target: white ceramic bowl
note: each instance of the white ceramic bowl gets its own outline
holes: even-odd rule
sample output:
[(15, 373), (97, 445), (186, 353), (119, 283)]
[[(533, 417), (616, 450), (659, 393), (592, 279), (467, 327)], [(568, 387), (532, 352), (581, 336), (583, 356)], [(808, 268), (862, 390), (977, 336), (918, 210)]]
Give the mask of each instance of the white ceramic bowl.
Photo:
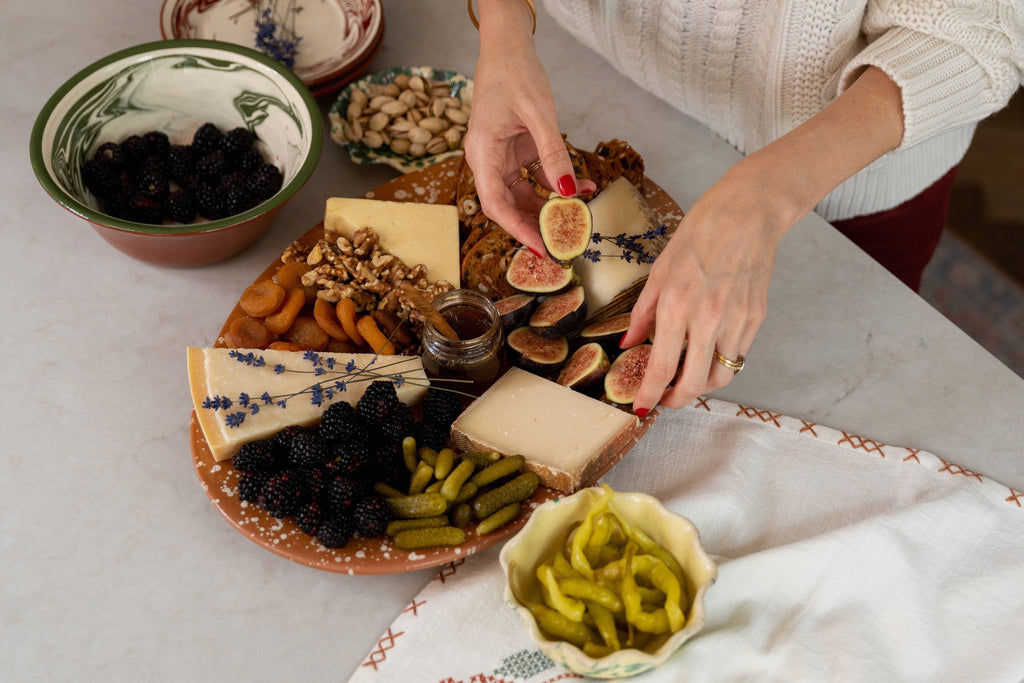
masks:
[[(148, 43), (122, 50), (85, 67), (62, 85), (43, 107), (31, 132), (30, 149), (33, 170), (43, 187), (60, 205), (89, 222), (104, 239), (129, 256), (158, 265), (177, 267), (201, 266), (224, 260), (248, 246), (267, 230), (283, 205), (306, 183), (318, 163), (323, 143), (323, 125), (319, 108), (308, 88), (289, 69), (257, 51), (226, 43), (201, 40), (179, 40)], [(164, 132), (173, 144), (187, 144), (195, 131), (207, 121), (226, 131), (239, 126), (250, 128), (265, 160), (277, 166), (284, 176), (281, 189), (266, 201), (242, 213), (222, 219), (186, 224), (151, 225), (113, 218), (102, 212), (100, 202), (82, 184), (81, 166), (101, 144), (154, 130)]]
[(681, 565), (688, 584), (687, 593), (690, 599), (684, 628), (674, 634), (655, 652), (649, 653), (636, 649), (624, 649), (598, 659), (588, 656), (579, 648), (567, 642), (546, 638), (528, 609), (519, 602), (516, 594), (527, 600), (541, 600), (536, 573), (537, 566), (549, 557), (572, 525), (584, 519), (588, 511), (600, 497), (607, 495), (603, 489), (593, 487), (543, 504), (534, 511), (524, 528), (501, 549), (500, 562), (507, 577), (505, 599), (518, 613), (536, 646), (556, 663), (580, 674), (598, 678), (624, 678), (645, 672), (664, 662), (685, 642), (701, 629), (705, 621), (704, 595), (717, 578), (717, 567), (701, 546), (698, 530), (688, 519), (667, 509), (655, 498), (647, 494), (615, 492), (611, 504), (631, 524), (636, 526), (673, 555)]

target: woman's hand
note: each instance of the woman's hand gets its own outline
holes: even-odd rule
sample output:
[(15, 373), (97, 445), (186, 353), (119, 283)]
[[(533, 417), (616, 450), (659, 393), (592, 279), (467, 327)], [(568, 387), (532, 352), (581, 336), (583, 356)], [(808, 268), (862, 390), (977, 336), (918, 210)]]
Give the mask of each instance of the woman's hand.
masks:
[(512, 236), (539, 255), (545, 253), (536, 218), (543, 201), (528, 182), (515, 182), (524, 168), (539, 160), (542, 165), (532, 174), (545, 187), (563, 196), (573, 196), (580, 192), (593, 192), (595, 185), (590, 181), (576, 181), (572, 165), (558, 126), (554, 100), (547, 75), (535, 52), (531, 31), (532, 24), (525, 2), (482, 0), (479, 4), (480, 26), (480, 54), (474, 75), (474, 94), (471, 117), (465, 142), (466, 160), (473, 171), (482, 210)]

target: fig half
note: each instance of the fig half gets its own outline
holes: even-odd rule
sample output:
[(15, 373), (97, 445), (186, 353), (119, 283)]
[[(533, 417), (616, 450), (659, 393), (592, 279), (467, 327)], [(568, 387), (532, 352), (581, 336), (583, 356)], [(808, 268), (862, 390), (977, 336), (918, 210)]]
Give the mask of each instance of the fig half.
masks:
[(547, 200), (542, 207), (538, 216), (541, 237), (548, 252), (552, 258), (561, 263), (567, 263), (584, 253), (590, 243), (593, 229), (593, 221), (589, 207), (578, 197), (565, 198), (556, 196)]
[(587, 343), (594, 342), (601, 344), (608, 353), (617, 353), (619, 341), (629, 328), (631, 313), (625, 312), (585, 326), (580, 332), (580, 340)]
[(561, 370), (557, 379), (557, 383), (583, 393), (593, 395), (599, 393), (610, 365), (609, 355), (596, 341), (581, 346), (575, 351)]
[(535, 330), (527, 325), (510, 331), (506, 338), (506, 347), (510, 354), (510, 359), (512, 363), (525, 370), (544, 376), (550, 376), (557, 372), (564, 364), (569, 354), (569, 346), (566, 337), (547, 338), (542, 336)]
[(634, 401), (645, 372), (654, 345), (647, 343), (642, 343), (622, 351), (614, 360), (604, 378), (605, 396), (612, 402), (618, 404), (630, 404)]
[(538, 294), (551, 294), (561, 292), (573, 284), (575, 280), (575, 274), (571, 266), (564, 267), (550, 258), (536, 256), (528, 249), (523, 247), (516, 250), (511, 258), (506, 271), (506, 280), (511, 287), (520, 292)]
[(495, 302), (495, 306), (500, 316), (503, 328), (506, 332), (521, 326), (526, 325), (537, 304), (537, 295), (519, 293), (502, 298)]
[(548, 338), (571, 335), (577, 331), (584, 321), (586, 313), (586, 297), (584, 287), (577, 285), (562, 293), (544, 298), (537, 307), (529, 319), (529, 326), (537, 330), (540, 335)]

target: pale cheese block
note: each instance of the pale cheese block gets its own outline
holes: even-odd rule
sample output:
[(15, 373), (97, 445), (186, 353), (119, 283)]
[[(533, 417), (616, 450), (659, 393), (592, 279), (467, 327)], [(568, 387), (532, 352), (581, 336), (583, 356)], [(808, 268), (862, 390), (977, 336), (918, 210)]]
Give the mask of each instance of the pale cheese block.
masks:
[[(188, 377), (196, 416), (215, 461), (232, 457), (244, 443), (269, 437), (289, 425), (311, 426), (318, 423), (324, 410), (332, 403), (345, 400), (354, 406), (372, 380), (402, 378), (396, 390), (400, 399), (408, 405), (419, 403), (429, 384), (419, 356), (382, 356), (371, 354), (318, 353), (319, 365), (306, 358), (306, 352), (253, 349), (200, 348), (190, 346), (187, 350)], [(318, 406), (310, 389), (317, 384), (325, 391)], [(323, 375), (315, 374), (317, 366), (323, 369)], [(287, 397), (283, 407), (278, 402)], [(224, 407), (224, 398), (231, 402)]]
[(460, 451), (496, 451), (506, 456), (520, 454), (526, 458), (527, 468), (538, 473), (543, 485), (569, 494), (586, 485), (620, 459), (640, 434), (641, 422), (635, 415), (518, 368), (511, 368), (483, 394), (472, 402), (454, 423), (451, 432), (455, 448)]
[(428, 280), (432, 282), (443, 280), (458, 288), (460, 284), (460, 250), (458, 213), (455, 205), (446, 205), (336, 197), (327, 199), (324, 222), (325, 236), (330, 240), (342, 236), (349, 240), (359, 228), (370, 227), (379, 235), (381, 247), (411, 267), (421, 264), (426, 267)]
[[(623, 176), (611, 183), (589, 203), (593, 221), (593, 232), (606, 237), (614, 237), (619, 234), (636, 235), (658, 226), (653, 212), (639, 190)], [(581, 257), (573, 265), (587, 293), (588, 317), (610, 302), (617, 295), (639, 279), (649, 274), (651, 265), (634, 261), (628, 262), (620, 257), (622, 250), (613, 243), (603, 241), (590, 247), (605, 254), (597, 263)], [(652, 243), (653, 253), (659, 251), (657, 243)]]

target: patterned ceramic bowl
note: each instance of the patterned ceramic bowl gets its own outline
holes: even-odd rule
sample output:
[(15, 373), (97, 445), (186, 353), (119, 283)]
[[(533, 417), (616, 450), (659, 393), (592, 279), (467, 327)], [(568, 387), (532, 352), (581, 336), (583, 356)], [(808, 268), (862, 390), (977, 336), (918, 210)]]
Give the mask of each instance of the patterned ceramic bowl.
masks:
[[(153, 264), (175, 267), (192, 267), (220, 262), (246, 248), (268, 229), (277, 214), (313, 174), (322, 149), (323, 129), (320, 111), (308, 88), (286, 67), (255, 50), (225, 43), (201, 40), (179, 40), (150, 43), (128, 48), (95, 62), (70, 78), (45, 104), (32, 129), (30, 148), (33, 170), (43, 187), (60, 205), (89, 222), (104, 239), (127, 255)], [(154, 225), (113, 218), (102, 212), (100, 201), (85, 188), (80, 167), (101, 144), (156, 130), (165, 133), (173, 144), (188, 144), (197, 128), (209, 121), (224, 131), (245, 126), (253, 133), (264, 160), (277, 166), (284, 178), (277, 194), (248, 210), (228, 218), (185, 224), (169, 223)]]
[(551, 555), (573, 525), (583, 520), (593, 505), (602, 497), (611, 494), (600, 488), (587, 488), (567, 497), (549, 501), (536, 509), (523, 529), (502, 548), (499, 561), (508, 578), (504, 598), (518, 613), (536, 646), (556, 663), (582, 675), (599, 678), (626, 678), (650, 670), (667, 660), (682, 644), (701, 629), (705, 620), (704, 596), (717, 577), (717, 567), (702, 548), (696, 527), (684, 517), (668, 510), (654, 497), (641, 493), (614, 493), (610, 504), (630, 524), (641, 530), (675, 557), (681, 566), (687, 583), (686, 624), (654, 652), (625, 648), (600, 658), (592, 658), (570, 642), (550, 639), (541, 631), (535, 618), (519, 599), (541, 602), (540, 588), (536, 573), (537, 567)]

